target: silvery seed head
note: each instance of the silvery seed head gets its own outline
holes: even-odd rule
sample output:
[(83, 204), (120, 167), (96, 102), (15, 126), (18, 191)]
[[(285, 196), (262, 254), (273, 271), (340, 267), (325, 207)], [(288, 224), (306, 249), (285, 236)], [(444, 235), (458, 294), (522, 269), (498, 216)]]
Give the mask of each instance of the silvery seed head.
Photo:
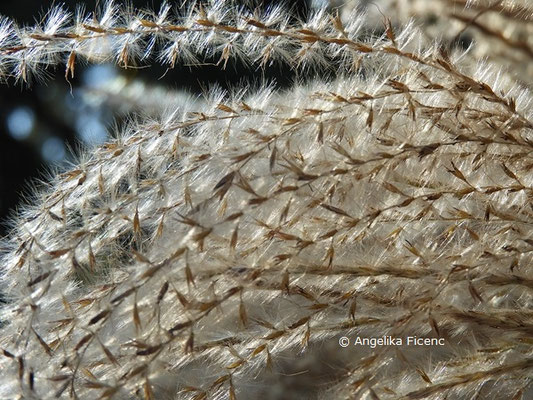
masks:
[[(345, 21), (323, 10), (299, 25), (290, 24), (287, 14), (276, 8), (267, 13), (248, 13), (218, 0), (207, 7), (190, 7), (178, 17), (165, 5), (159, 13), (122, 10), (109, 2), (98, 16), (71, 18), (57, 7), (43, 27), (17, 29), (7, 20), (0, 22), (0, 66), (18, 79), (27, 80), (44, 66), (66, 59), (66, 74), (72, 74), (78, 56), (93, 61), (112, 60), (126, 68), (151, 56), (164, 63), (193, 62), (214, 54), (220, 57), (220, 66), (233, 57), (267, 68), (271, 61), (284, 61), (300, 71), (318, 71), (316, 78), (279, 92), (266, 87), (230, 94), (214, 89), (202, 101), (181, 103), (151, 119), (137, 120), (116, 134), (118, 138), (81, 157), (77, 166), (55, 176), (47, 187), (20, 215), (4, 245), (2, 287), (10, 302), (1, 310), (0, 398), (231, 399), (406, 399), (527, 398), (533, 395), (532, 312), (532, 170), (533, 116), (530, 91), (493, 61), (480, 62), (473, 54), (443, 49), (412, 24), (399, 28), (385, 17), (383, 36), (364, 36), (365, 15), (353, 15)], [(319, 72), (333, 65), (341, 70), (334, 78), (324, 79)]]

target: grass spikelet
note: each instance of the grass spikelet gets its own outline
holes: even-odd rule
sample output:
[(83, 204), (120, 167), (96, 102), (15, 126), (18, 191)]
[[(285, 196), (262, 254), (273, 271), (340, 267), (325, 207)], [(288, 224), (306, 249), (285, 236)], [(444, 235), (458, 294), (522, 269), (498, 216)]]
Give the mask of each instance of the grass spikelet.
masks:
[[(310, 78), (282, 91), (264, 87), (227, 93), (213, 89), (203, 99), (183, 104), (159, 121), (139, 119), (85, 157), (71, 170), (51, 178), (49, 190), (24, 211), (11, 235), (3, 241), (1, 286), (10, 301), (0, 309), (0, 370), (0, 398), (23, 398), (270, 399), (467, 399), (531, 398), (533, 394), (532, 317), (533, 230), (532, 195), (533, 112), (529, 61), (531, 6), (519, 0), (495, 2), (447, 0), (415, 1), (398, 10), (398, 2), (384, 1), (380, 10), (349, 10), (356, 2), (348, 2), (337, 12), (317, 11), (305, 21), (295, 21), (279, 7), (252, 11), (218, 0), (186, 5), (179, 10), (166, 3), (159, 13), (106, 3), (99, 12), (72, 17), (60, 7), (52, 8), (44, 25), (20, 28), (10, 19), (0, 18), (0, 79), (26, 81), (65, 61), (65, 77), (73, 78), (76, 62), (113, 62), (123, 69), (150, 64), (154, 60), (172, 67), (181, 62), (196, 65), (214, 59), (220, 69), (242, 60), (251, 68), (266, 68), (282, 62), (300, 74), (310, 72)], [(477, 39), (464, 45), (467, 33)], [(106, 209), (94, 205), (106, 198)]]

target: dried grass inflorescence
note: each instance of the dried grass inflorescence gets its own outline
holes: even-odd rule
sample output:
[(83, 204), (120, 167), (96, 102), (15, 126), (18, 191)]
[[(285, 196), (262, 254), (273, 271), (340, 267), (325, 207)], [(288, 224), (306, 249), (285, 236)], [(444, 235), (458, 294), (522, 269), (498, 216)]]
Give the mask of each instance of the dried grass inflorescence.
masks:
[[(488, 63), (499, 66), (509, 72), (519, 84), (531, 87), (531, 77), (533, 73), (533, 6), (529, 0), (441, 0), (431, 1), (419, 0), (399, 1), (383, 0), (377, 7), (371, 3), (364, 7), (368, 12), (367, 25), (375, 27), (383, 18), (383, 14), (391, 17), (394, 24), (399, 25), (405, 24), (413, 17), (421, 24), (424, 36), (430, 40), (437, 39), (442, 43), (466, 48), (471, 47), (468, 57), (475, 60), (483, 59)], [(340, 15), (348, 21), (354, 9), (363, 7), (362, 2), (353, 0), (343, 2)], [(339, 6), (332, 0), (332, 6)]]
[[(251, 15), (217, 1), (206, 7), (191, 7), (180, 18), (166, 5), (158, 15), (107, 5), (100, 17), (78, 15), (73, 22), (57, 7), (43, 27), (19, 28), (3, 19), (0, 40), (0, 63), (4, 75), (26, 80), (43, 66), (66, 60), (66, 75), (74, 74), (74, 61), (82, 55), (92, 62), (112, 59), (125, 68), (152, 55), (171, 65), (218, 55), (221, 65), (234, 56), (266, 68), (272, 59), (320, 72), (326, 63), (344, 69), (330, 81), (318, 79), (279, 93), (264, 87), (253, 93), (212, 91), (205, 101), (183, 105), (157, 119), (132, 122), (116, 139), (83, 157), (77, 166), (53, 178), (48, 188), (22, 213), (5, 245), (3, 287), (11, 301), (2, 309), (0, 398), (293, 399), (325, 398), (398, 399), (529, 398), (533, 392), (532, 256), (533, 114), (530, 91), (518, 85), (515, 76), (490, 63), (477, 63), (474, 55), (452, 52), (429, 41), (411, 24), (400, 30), (385, 18), (382, 37), (362, 37), (365, 17), (340, 18), (322, 11), (300, 25), (290, 24), (281, 9)], [(338, 347), (339, 336), (444, 338), (445, 346)]]

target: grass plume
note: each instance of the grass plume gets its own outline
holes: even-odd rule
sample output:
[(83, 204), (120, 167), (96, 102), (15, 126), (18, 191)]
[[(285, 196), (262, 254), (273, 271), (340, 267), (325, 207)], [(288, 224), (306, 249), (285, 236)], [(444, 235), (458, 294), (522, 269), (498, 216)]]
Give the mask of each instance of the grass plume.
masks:
[[(77, 166), (54, 177), (49, 186), (21, 215), (4, 247), (2, 286), (11, 301), (2, 310), (0, 349), (0, 398), (291, 399), (327, 398), (402, 399), (529, 398), (533, 389), (532, 321), (533, 186), (533, 112), (529, 88), (492, 59), (482, 63), (473, 51), (453, 50), (426, 38), (426, 27), (407, 24), (401, 28), (385, 17), (382, 36), (364, 36), (366, 15), (353, 14), (348, 18), (321, 10), (305, 22), (292, 23), (281, 8), (253, 13), (219, 1), (203, 6), (191, 6), (175, 15), (167, 4), (157, 14), (106, 4), (100, 13), (71, 17), (60, 8), (52, 9), (43, 25), (22, 28), (5, 18), (0, 23), (0, 69), (5, 79), (27, 81), (52, 65), (65, 65), (66, 76), (74, 75), (77, 58), (95, 62), (112, 60), (125, 69), (153, 58), (171, 67), (177, 63), (197, 63), (216, 54), (221, 68), (233, 57), (263, 69), (278, 60), (302, 71), (315, 71), (317, 78), (280, 92), (267, 88), (230, 94), (213, 89), (203, 101), (185, 103), (158, 117), (132, 122), (111, 141), (81, 158)], [(377, 337), (386, 336), (444, 338), (444, 347), (396, 346), (339, 348), (338, 337)], [(490, 10), (505, 19), (527, 14), (502, 2)], [(335, 78), (321, 79), (320, 73), (329, 68), (341, 70)]]

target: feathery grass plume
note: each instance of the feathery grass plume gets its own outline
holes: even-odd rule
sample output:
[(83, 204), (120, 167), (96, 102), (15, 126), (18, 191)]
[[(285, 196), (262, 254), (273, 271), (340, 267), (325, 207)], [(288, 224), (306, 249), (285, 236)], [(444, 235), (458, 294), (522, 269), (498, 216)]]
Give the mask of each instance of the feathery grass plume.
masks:
[(340, 15), (345, 20), (349, 20), (354, 9), (363, 9), (368, 12), (367, 26), (376, 28), (385, 16), (390, 17), (392, 24), (398, 26), (406, 23), (414, 17), (428, 39), (436, 38), (445, 46), (473, 47), (467, 56), (475, 60), (485, 60), (511, 73), (518, 84), (527, 85), (531, 88), (533, 83), (533, 6), (529, 0), (476, 0), (396, 1), (384, 0), (377, 4), (356, 0), (350, 0), (343, 2), (329, 1), (331, 7), (340, 7)]
[[(133, 122), (112, 141), (82, 157), (78, 165), (53, 178), (48, 189), (22, 213), (4, 246), (2, 286), (11, 301), (1, 311), (0, 398), (231, 399), (468, 399), (530, 398), (533, 394), (532, 174), (533, 116), (531, 93), (493, 63), (473, 64), (469, 54), (443, 51), (411, 24), (400, 30), (387, 23), (383, 37), (363, 37), (364, 14), (342, 20), (322, 10), (305, 23), (292, 25), (281, 9), (252, 14), (217, 0), (204, 7), (190, 7), (179, 17), (166, 5), (159, 14), (116, 7), (108, 2), (103, 13), (70, 19), (55, 8), (44, 27), (19, 27), (4, 19), (0, 64), (5, 77), (26, 80), (41, 68), (66, 59), (66, 74), (74, 73), (74, 59), (112, 60), (125, 68), (153, 57), (166, 63), (195, 62), (217, 54), (221, 66), (234, 57), (265, 68), (276, 58), (300, 69), (320, 72), (325, 64), (342, 69), (334, 80), (316, 79), (279, 92), (266, 88), (229, 94), (213, 89), (203, 102), (187, 103), (160, 117)], [(353, 345), (354, 339), (403, 338), (402, 344)], [(407, 343), (408, 337), (429, 340), (434, 346)], [(340, 336), (352, 339), (350, 347), (339, 348)]]

